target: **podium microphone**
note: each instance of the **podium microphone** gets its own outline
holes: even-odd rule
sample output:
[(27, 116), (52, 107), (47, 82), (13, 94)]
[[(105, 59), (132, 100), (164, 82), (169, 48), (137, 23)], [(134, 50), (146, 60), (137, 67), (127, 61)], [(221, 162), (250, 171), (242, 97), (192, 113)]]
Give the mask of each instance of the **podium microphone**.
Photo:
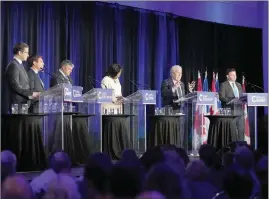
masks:
[(261, 87), (255, 84), (253, 84), (248, 81), (247, 82), (245, 77), (245, 81), (247, 85), (248, 83), (255, 91), (256, 93), (256, 89), (255, 88), (261, 89), (263, 91), (265, 90)]
[(139, 90), (139, 85), (134, 82), (135, 81), (129, 80), (131, 83), (132, 84), (136, 87), (137, 90)]
[(107, 86), (101, 82), (95, 79), (90, 76), (88, 76), (91, 83), (92, 85), (92, 81), (94, 81), (101, 84), (102, 85), (107, 89)]
[(64, 79), (63, 78), (59, 76), (54, 73), (51, 73), (47, 71), (44, 69), (46, 67), (43, 67), (40, 72), (42, 72), (49, 75), (55, 79), (58, 78), (64, 81)]
[(142, 84), (133, 80), (129, 80), (132, 84), (136, 86), (139, 91), (139, 86), (143, 86), (147, 88), (148, 90), (152, 90), (151, 89), (148, 85), (144, 84)]

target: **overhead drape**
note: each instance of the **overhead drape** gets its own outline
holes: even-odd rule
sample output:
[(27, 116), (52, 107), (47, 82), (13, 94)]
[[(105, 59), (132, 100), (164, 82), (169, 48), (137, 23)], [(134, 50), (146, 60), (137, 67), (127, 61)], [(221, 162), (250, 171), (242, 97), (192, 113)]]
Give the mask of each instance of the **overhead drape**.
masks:
[[(210, 82), (212, 70), (220, 72), (220, 81), (225, 79), (224, 71), (228, 67), (236, 67), (239, 78), (241, 72), (245, 72), (250, 82), (262, 85), (262, 33), (260, 29), (256, 29), (230, 26), (173, 16), (169, 14), (150, 11), (101, 2), (2, 2), (1, 19), (2, 24), (1, 33), (3, 42), (1, 48), (2, 57), (1, 64), (3, 73), (8, 63), (13, 58), (12, 49), (13, 45), (18, 42), (27, 42), (30, 46), (30, 54), (38, 54), (42, 55), (48, 72), (55, 72), (63, 59), (71, 59), (75, 66), (72, 75), (75, 84), (83, 86), (85, 92), (94, 86), (99, 87), (99, 84), (91, 85), (88, 77), (91, 76), (98, 80), (101, 80), (108, 66), (112, 63), (116, 62), (122, 65), (124, 69), (121, 79), (124, 95), (128, 95), (138, 89), (128, 81), (133, 79), (141, 84), (146, 84), (152, 89), (160, 90), (161, 81), (169, 76), (169, 70), (172, 65), (179, 64), (183, 67), (183, 78), (185, 82), (197, 79), (197, 71), (199, 70), (203, 73), (207, 68)], [(46, 88), (48, 88), (50, 77), (46, 74), (41, 74)], [(160, 105), (160, 96), (158, 96), (158, 105)], [(255, 68), (256, 75), (252, 75)]]
[[(245, 76), (252, 84), (262, 85), (262, 33), (261, 29), (230, 26), (174, 16), (170, 14), (151, 11), (102, 2), (2, 2), (1, 11), (1, 58), (2, 76), (8, 63), (13, 58), (12, 49), (15, 43), (24, 42), (30, 44), (30, 54), (38, 54), (43, 56), (46, 71), (53, 73), (58, 69), (62, 60), (69, 59), (74, 63), (75, 67), (72, 73), (72, 77), (76, 85), (84, 86), (84, 93), (93, 87), (100, 87), (99, 83), (88, 81), (90, 76), (100, 81), (104, 75), (108, 66), (114, 62), (123, 65), (124, 71), (120, 79), (122, 84), (123, 95), (127, 96), (138, 89), (149, 88), (158, 90), (157, 106), (161, 106), (160, 87), (161, 81), (169, 76), (169, 71), (172, 65), (179, 64), (183, 67), (183, 78), (186, 86), (188, 81), (197, 80), (198, 69), (203, 75), (207, 69), (209, 82), (211, 82), (213, 70), (219, 72), (220, 82), (225, 80), (225, 71), (227, 67), (235, 67), (238, 72), (239, 81), (241, 81), (241, 73), (245, 71)], [(47, 89), (49, 86), (50, 76), (44, 73), (40, 75)], [(130, 79), (136, 81), (145, 86), (136, 86), (130, 83)], [(5, 93), (4, 84), (2, 84), (2, 97)], [(2, 111), (5, 107), (5, 100), (2, 100)], [(254, 91), (251, 87), (247, 87), (247, 92)]]

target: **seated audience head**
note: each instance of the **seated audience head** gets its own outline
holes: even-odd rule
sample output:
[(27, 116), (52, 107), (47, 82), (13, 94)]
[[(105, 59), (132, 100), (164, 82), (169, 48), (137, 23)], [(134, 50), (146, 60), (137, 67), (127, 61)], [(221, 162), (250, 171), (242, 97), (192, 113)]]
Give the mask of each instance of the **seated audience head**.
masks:
[(180, 176), (172, 169), (166, 164), (164, 163), (159, 163), (155, 165), (154, 165), (149, 172), (145, 182), (144, 189), (144, 191), (157, 191), (164, 195), (167, 199), (174, 198), (181, 198), (182, 194), (180, 179)]
[(57, 174), (57, 176), (52, 180), (50, 182), (48, 186), (48, 189), (43, 198), (44, 199), (80, 199), (80, 193), (79, 195), (77, 184), (75, 180), (71, 177), (65, 174)]
[(3, 182), (7, 176), (14, 175), (16, 172), (17, 160), (15, 154), (14, 155), (11, 151), (5, 150), (1, 152), (1, 182)]
[(69, 173), (71, 170), (71, 161), (69, 157), (65, 152), (61, 151), (53, 154), (50, 161), (50, 166), (56, 174), (57, 173)]
[(63, 73), (67, 76), (70, 76), (74, 67), (74, 64), (69, 60), (66, 60), (62, 61), (62, 62), (60, 67), (62, 68), (60, 68)]
[(177, 152), (184, 162), (185, 168), (187, 166), (190, 161), (189, 157), (184, 149), (180, 148), (176, 148), (176, 152)]
[(254, 167), (254, 157), (253, 153), (248, 147), (244, 146), (239, 146), (235, 151), (234, 161), (236, 165), (240, 167), (242, 169), (246, 170), (253, 169)]
[(95, 153), (90, 156), (84, 168), (84, 179), (88, 181), (88, 186), (95, 189), (97, 192), (102, 193), (106, 193), (108, 184), (109, 175), (111, 171), (112, 167), (112, 163), (110, 158), (107, 153)]
[(208, 176), (209, 170), (206, 166), (204, 162), (200, 160), (193, 160), (195, 161), (191, 161), (187, 166), (186, 170), (186, 174), (187, 178), (191, 180), (192, 181), (202, 181), (206, 180), (207, 176)]
[(229, 152), (225, 153), (222, 157), (222, 164), (225, 169), (226, 169), (232, 166), (234, 162), (234, 153), (232, 152)]
[(121, 66), (118, 64), (113, 64), (109, 66), (107, 72), (107, 76), (111, 77), (113, 79), (118, 79), (120, 76), (123, 70)]
[(140, 168), (133, 164), (128, 162), (127, 162), (122, 161), (113, 166), (113, 168), (110, 177), (110, 184), (109, 182), (110, 189), (110, 193), (116, 198), (133, 198), (138, 194), (139, 194), (142, 188), (142, 181)]
[(130, 149), (127, 149), (123, 151), (121, 160), (124, 161), (132, 163), (138, 166), (140, 166), (140, 162), (134, 150)]
[(185, 172), (185, 166), (184, 162), (181, 158), (180, 155), (176, 152), (176, 148), (172, 148), (169, 150), (170, 149), (166, 150), (163, 151), (165, 159), (165, 163), (171, 168), (178, 174), (182, 177)]
[(227, 172), (224, 178), (223, 185), (225, 191), (229, 196), (230, 199), (246, 198), (250, 198), (252, 195), (253, 186), (253, 182), (251, 176), (247, 173), (241, 174), (236, 170), (235, 169), (228, 172)]
[(33, 198), (33, 194), (29, 184), (25, 179), (24, 177), (18, 175), (14, 175), (6, 178), (7, 179), (3, 182), (1, 190), (1, 198), (4, 199), (29, 199)]
[(199, 154), (200, 160), (202, 160), (205, 164), (207, 167), (212, 168), (216, 166), (217, 160), (217, 155), (216, 150), (213, 146), (208, 144), (205, 144), (201, 146), (199, 150)]
[(134, 199), (166, 199), (162, 194), (156, 191), (149, 191), (147, 192), (143, 192)]
[(173, 80), (178, 81), (180, 81), (182, 76), (182, 67), (178, 65), (175, 65), (171, 67), (170, 72), (170, 76), (171, 76)]
[(150, 170), (151, 166), (152, 166), (157, 163), (166, 161), (165, 160), (165, 157), (163, 151), (162, 151), (160, 146), (155, 146), (157, 147), (148, 148), (147, 150), (140, 159), (141, 163), (147, 171)]

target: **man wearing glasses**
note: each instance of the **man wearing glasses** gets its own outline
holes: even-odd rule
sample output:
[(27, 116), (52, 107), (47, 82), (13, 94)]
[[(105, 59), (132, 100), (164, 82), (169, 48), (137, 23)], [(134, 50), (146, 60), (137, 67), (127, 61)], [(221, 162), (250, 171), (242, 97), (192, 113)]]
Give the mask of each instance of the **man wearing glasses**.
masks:
[(5, 76), (7, 84), (7, 89), (8, 93), (6, 93), (6, 94), (8, 98), (7, 100), (9, 111), (10, 113), (12, 103), (13, 104), (18, 104), (19, 108), (22, 104), (28, 104), (28, 108), (30, 105), (30, 100), (31, 100), (38, 97), (40, 93), (41, 92), (35, 92), (31, 91), (29, 83), (29, 81), (27, 73), (22, 63), (24, 61), (26, 61), (29, 56), (29, 46), (25, 43), (17, 43), (13, 48), (14, 59), (9, 63), (7, 67), (5, 72)]

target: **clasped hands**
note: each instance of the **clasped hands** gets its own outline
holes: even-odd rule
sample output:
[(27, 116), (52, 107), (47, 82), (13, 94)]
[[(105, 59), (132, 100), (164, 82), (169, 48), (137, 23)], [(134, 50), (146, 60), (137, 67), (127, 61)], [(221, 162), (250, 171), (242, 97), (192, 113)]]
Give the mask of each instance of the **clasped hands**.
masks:
[[(188, 90), (191, 92), (193, 92), (193, 88), (194, 89), (196, 84), (195, 81), (190, 82), (192, 83), (188, 82)], [(175, 85), (174, 83), (174, 86), (171, 88), (174, 90), (178, 88), (179, 86), (180, 88), (180, 83), (181, 85), (180, 81), (177, 81)]]
[(39, 98), (41, 92), (33, 92), (32, 97), (35, 98)]
[(123, 96), (117, 96), (116, 98), (116, 102), (114, 102), (114, 104), (118, 104), (118, 105), (123, 103), (124, 99)]
[(195, 81), (190, 82), (192, 83), (188, 82), (188, 88), (190, 92), (193, 92), (193, 88), (194, 89), (196, 84)]

